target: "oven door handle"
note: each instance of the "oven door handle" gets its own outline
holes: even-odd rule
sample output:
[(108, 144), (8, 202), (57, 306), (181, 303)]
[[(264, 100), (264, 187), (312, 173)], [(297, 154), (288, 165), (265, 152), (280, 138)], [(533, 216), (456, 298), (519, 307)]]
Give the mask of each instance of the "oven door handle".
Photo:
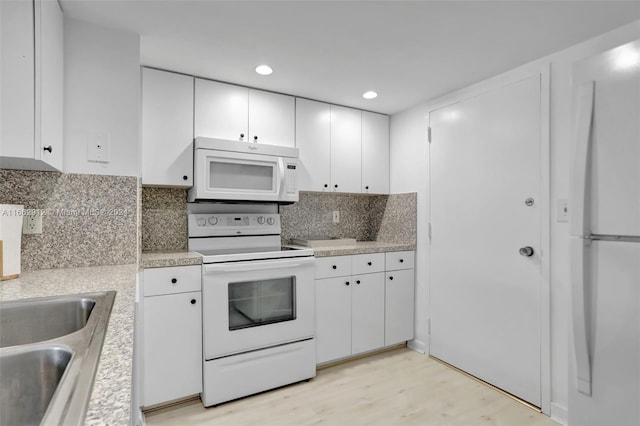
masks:
[(215, 272), (238, 272), (240, 271), (245, 272), (269, 270), (287, 268), (294, 268), (308, 265), (313, 262), (313, 258), (298, 260), (293, 262), (289, 261), (283, 261), (279, 262), (269, 261), (259, 262), (253, 261), (249, 262), (245, 262), (205, 265), (203, 269), (205, 274)]

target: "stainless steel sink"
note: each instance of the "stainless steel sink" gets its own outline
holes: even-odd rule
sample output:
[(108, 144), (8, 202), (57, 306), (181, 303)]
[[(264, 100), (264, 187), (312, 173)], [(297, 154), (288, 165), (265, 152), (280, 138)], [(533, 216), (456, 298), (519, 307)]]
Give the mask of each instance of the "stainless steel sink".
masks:
[(49, 346), (32, 349), (18, 349), (0, 356), (0, 409), (0, 425), (36, 425), (40, 424), (52, 398), (72, 358), (72, 350), (59, 346)]
[(115, 291), (0, 302), (0, 425), (28, 425), (32, 424), (83, 425), (111, 311), (116, 295)]
[(20, 345), (53, 339), (72, 333), (86, 326), (87, 322), (96, 302), (94, 299), (74, 296), (69, 296), (52, 299), (42, 299), (8, 302), (0, 305), (0, 347)]

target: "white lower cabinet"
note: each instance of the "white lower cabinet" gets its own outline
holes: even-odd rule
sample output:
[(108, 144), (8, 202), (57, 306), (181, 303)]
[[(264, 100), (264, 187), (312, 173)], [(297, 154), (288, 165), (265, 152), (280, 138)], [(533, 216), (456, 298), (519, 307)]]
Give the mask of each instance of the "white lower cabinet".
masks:
[[(412, 339), (414, 327), (413, 321), (414, 304), (413, 251), (397, 252), (385, 259), (385, 253), (329, 257), (316, 259), (316, 329), (317, 363), (321, 364), (396, 344)], [(384, 270), (387, 262), (391, 268), (408, 267), (412, 269)]]
[(415, 251), (402, 251), (386, 253), (385, 267), (386, 271), (385, 278), (385, 347), (413, 339), (414, 335), (414, 263)]
[(386, 272), (385, 283), (385, 311), (386, 315), (384, 345), (388, 346), (413, 339), (414, 335), (414, 269), (402, 270)]
[(328, 361), (345, 357), (351, 354), (351, 298), (350, 277), (341, 277), (316, 280), (316, 333), (317, 363), (320, 364)]
[(202, 332), (201, 283), (200, 266), (176, 267), (147, 269), (143, 273), (143, 282), (144, 294), (142, 312), (143, 319), (142, 332), (143, 357), (142, 362), (142, 405), (147, 407), (198, 394), (202, 391)]
[(352, 288), (351, 319), (352, 338), (351, 341), (351, 354), (357, 354), (373, 350), (384, 346), (385, 315), (384, 308), (385, 304), (384, 277), (384, 272), (370, 274), (353, 276)]

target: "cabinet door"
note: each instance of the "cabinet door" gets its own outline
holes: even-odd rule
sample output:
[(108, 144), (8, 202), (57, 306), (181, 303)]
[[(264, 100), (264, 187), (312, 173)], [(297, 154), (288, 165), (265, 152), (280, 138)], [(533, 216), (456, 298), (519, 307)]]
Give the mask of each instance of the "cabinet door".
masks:
[(362, 193), (383, 194), (389, 194), (389, 117), (385, 115), (363, 111), (362, 118)]
[(32, 1), (0, 1), (0, 41), (1, 45), (0, 100), (0, 155), (4, 157), (33, 158), (35, 134), (34, 127), (35, 111), (34, 11)]
[(194, 86), (193, 77), (143, 67), (142, 74), (142, 185), (193, 186), (193, 96)]
[(195, 87), (194, 136), (240, 141), (248, 141), (249, 137), (248, 130), (248, 89), (245, 87), (195, 78)]
[(316, 329), (317, 363), (323, 363), (351, 355), (351, 277), (339, 277), (326, 279), (316, 280)]
[(265, 144), (295, 147), (295, 98), (291, 96), (251, 89), (249, 89), (249, 141), (261, 143)]
[(331, 118), (331, 108), (329, 104), (297, 98), (296, 103), (296, 145), (299, 149), (298, 177), (300, 190), (313, 191), (329, 191), (330, 179)]
[(385, 287), (385, 346), (396, 344), (413, 339), (414, 335), (414, 269), (406, 269), (386, 273)]
[(62, 170), (63, 152), (63, 22), (63, 15), (58, 2), (54, 1), (35, 1), (36, 77), (36, 137), (35, 141), (36, 159), (40, 159), (58, 170)]
[(358, 275), (353, 276), (352, 301), (352, 331), (351, 354), (356, 354), (372, 350), (383, 347), (385, 342), (384, 336), (385, 324), (385, 292), (384, 273), (376, 273), (372, 274)]
[(149, 297), (143, 298), (143, 352), (143, 406), (149, 406), (200, 393), (202, 389), (202, 339), (201, 292), (192, 292)]
[(361, 189), (361, 110), (335, 106), (331, 105), (331, 151), (330, 155), (331, 159), (331, 190), (337, 192), (360, 193)]

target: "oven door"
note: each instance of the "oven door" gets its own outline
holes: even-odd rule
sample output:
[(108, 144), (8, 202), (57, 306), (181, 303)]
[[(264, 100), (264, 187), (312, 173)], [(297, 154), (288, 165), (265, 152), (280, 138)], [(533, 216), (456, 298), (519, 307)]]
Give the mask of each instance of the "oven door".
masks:
[(224, 356), (314, 337), (315, 333), (315, 302), (314, 257), (222, 263), (203, 265), (203, 326), (205, 359), (209, 360)]
[(281, 195), (285, 190), (285, 165), (282, 157), (248, 153), (241, 153), (204, 149), (196, 149), (194, 160), (194, 186), (190, 192), (190, 201), (201, 200), (220, 200), (277, 202), (281, 199)]

